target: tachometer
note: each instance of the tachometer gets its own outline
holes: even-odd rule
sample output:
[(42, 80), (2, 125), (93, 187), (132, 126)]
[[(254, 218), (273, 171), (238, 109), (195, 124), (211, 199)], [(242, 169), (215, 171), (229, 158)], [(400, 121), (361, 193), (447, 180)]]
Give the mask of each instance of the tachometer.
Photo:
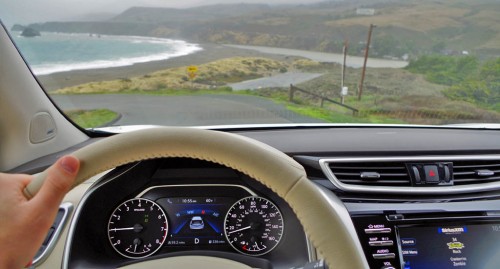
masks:
[(113, 248), (121, 255), (128, 258), (139, 258), (146, 257), (151, 255), (161, 248), (167, 236), (168, 228), (167, 218), (162, 208), (157, 204), (150, 200), (139, 198), (135, 198), (124, 202), (118, 206), (110, 216), (108, 224), (108, 238)]
[(251, 196), (242, 199), (236, 202), (229, 210), (225, 218), (224, 229), (227, 240), (234, 249), (244, 254), (256, 256), (265, 254), (269, 252), (277, 246), (283, 234), (284, 222), (280, 211), (277, 206), (267, 199), (260, 197)]

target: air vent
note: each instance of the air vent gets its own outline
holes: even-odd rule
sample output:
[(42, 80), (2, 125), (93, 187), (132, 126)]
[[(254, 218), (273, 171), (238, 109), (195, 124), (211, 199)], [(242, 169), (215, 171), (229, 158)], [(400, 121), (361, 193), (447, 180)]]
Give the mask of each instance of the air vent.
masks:
[(453, 166), (454, 184), (457, 185), (478, 184), (499, 181), (500, 183), (500, 160), (481, 160), (467, 161), (454, 161)]
[(33, 260), (31, 269), (40, 264), (48, 257), (55, 246), (73, 208), (73, 206), (70, 202), (61, 204), (56, 216), (56, 218), (54, 222), (50, 228), (41, 247), (40, 247)]
[(380, 186), (411, 186), (411, 181), (406, 168), (405, 163), (401, 162), (332, 162), (329, 166), (334, 176), (341, 182), (345, 184), (350, 184), (371, 186), (375, 185)]
[(483, 155), (481, 156), (440, 156), (418, 157), (364, 157), (319, 159), (319, 164), (326, 177), (339, 189), (347, 192), (370, 193), (385, 193), (415, 195), (457, 194), (500, 190), (500, 155)]

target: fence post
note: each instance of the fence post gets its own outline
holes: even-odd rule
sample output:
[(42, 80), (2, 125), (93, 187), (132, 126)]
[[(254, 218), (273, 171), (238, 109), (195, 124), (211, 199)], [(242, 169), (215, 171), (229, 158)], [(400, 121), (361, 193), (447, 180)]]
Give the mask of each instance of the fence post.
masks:
[(320, 107), (323, 108), (324, 104), (324, 100), (326, 99), (322, 98), (321, 99)]
[(293, 86), (294, 85), (290, 84), (289, 97), (289, 102), (293, 102), (294, 91)]

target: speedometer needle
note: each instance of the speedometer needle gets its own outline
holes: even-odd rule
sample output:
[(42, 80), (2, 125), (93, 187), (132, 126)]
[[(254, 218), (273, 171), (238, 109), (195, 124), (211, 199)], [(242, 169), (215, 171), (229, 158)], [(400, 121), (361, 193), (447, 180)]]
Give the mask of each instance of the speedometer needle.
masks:
[(229, 232), (227, 233), (230, 234), (241, 231), (246, 230), (251, 228), (251, 225), (248, 226), (243, 228), (240, 228), (240, 229)]

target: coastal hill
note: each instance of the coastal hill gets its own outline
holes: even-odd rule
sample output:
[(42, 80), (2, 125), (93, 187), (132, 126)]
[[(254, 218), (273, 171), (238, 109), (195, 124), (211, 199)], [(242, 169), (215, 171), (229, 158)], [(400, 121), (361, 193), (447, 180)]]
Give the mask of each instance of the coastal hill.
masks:
[(497, 0), (422, 0), (417, 3), (401, 0), (355, 0), (353, 1), (330, 1), (307, 5), (230, 4), (206, 6), (184, 9), (133, 7), (107, 21), (81, 22), (51, 22), (29, 25), (29, 27), (42, 31), (70, 32), (125, 35), (136, 35), (175, 38), (196, 42), (201, 42), (272, 46), (330, 52), (341, 52), (344, 40), (349, 39), (349, 54), (360, 55), (364, 49), (369, 25), (375, 24), (371, 54), (380, 57), (402, 57), (406, 55), (418, 55), (430, 53), (453, 54), (472, 53), (484, 58), (500, 55), (500, 25), (498, 21), (500, 10)]
[(188, 9), (162, 8), (140, 7), (132, 7), (110, 20), (113, 22), (130, 22), (151, 23), (155, 24), (160, 23), (189, 24), (199, 22), (203, 22), (215, 20), (223, 18), (232, 17), (244, 16), (250, 13), (266, 12), (271, 9), (268, 5), (262, 4), (241, 4), (227, 5), (217, 4), (219, 5), (214, 5), (190, 8)]

